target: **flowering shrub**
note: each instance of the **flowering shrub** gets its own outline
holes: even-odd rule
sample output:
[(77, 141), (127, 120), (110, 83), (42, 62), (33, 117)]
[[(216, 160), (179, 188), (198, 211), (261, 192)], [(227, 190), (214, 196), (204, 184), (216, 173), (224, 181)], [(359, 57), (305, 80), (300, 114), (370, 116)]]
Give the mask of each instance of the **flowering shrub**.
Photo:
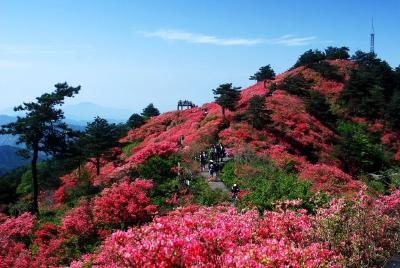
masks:
[(112, 187), (104, 189), (100, 195), (100, 196), (94, 198), (93, 203), (93, 208), (94, 222), (102, 224), (130, 224), (147, 221), (156, 210), (156, 206), (150, 205), (150, 199), (146, 192), (152, 188), (152, 182), (149, 180), (141, 180), (137, 179), (133, 182), (129, 182), (127, 178), (120, 183), (113, 184)]
[[(317, 266), (337, 266), (339, 258), (322, 243), (314, 243), (309, 240), (307, 232), (310, 228), (310, 218), (306, 215), (293, 212), (275, 213), (270, 213), (265, 216), (265, 220), (259, 217), (257, 211), (249, 211), (242, 214), (237, 212), (234, 208), (223, 207), (205, 208), (189, 207), (174, 211), (167, 216), (157, 218), (151, 223), (142, 227), (130, 229), (126, 232), (118, 231), (105, 241), (101, 247), (99, 253), (92, 256), (86, 256), (86, 260), (92, 259), (93, 265), (119, 267), (123, 266), (140, 267), (262, 267), (280, 267), (285, 266), (298, 267), (302, 264), (306, 267)], [(79, 267), (84, 262), (76, 262), (71, 267)], [(296, 230), (291, 235), (287, 235), (292, 229)]]
[(299, 156), (291, 154), (287, 152), (287, 148), (281, 145), (273, 145), (272, 147), (267, 150), (263, 152), (260, 152), (260, 154), (267, 154), (272, 160), (276, 166), (283, 168), (289, 168), (289, 170), (292, 165), (294, 169), (298, 171), (299, 170), (304, 166), (308, 163), (307, 162), (304, 157)]
[(341, 193), (345, 193), (350, 190), (350, 191), (355, 192), (360, 188), (361, 184), (353, 180), (351, 176), (345, 173), (337, 167), (324, 164), (317, 164), (313, 165), (308, 163), (301, 171), (299, 177), (300, 179), (309, 180), (313, 183), (313, 189), (317, 191), (331, 192), (337, 194)]
[(274, 93), (274, 95), (267, 99), (267, 107), (273, 111), (272, 118), (277, 129), (298, 143), (304, 146), (312, 146), (321, 151), (330, 151), (331, 149), (330, 141), (334, 136), (333, 132), (324, 126), (316, 119), (308, 114), (305, 109), (304, 103), (298, 97), (289, 95), (283, 91), (279, 90)]
[(0, 268), (17, 267), (29, 267), (29, 263), (31, 262), (31, 258), (30, 253), (25, 246), (23, 239), (27, 238), (32, 232), (34, 225), (34, 217), (29, 213), (25, 213), (15, 218), (7, 218), (4, 222), (0, 224)]
[[(320, 240), (329, 242), (334, 250), (344, 256), (343, 263), (344, 267), (374, 267), (382, 265), (391, 255), (397, 253), (400, 248), (400, 227), (398, 209), (399, 200), (399, 195), (398, 191), (389, 197), (384, 197), (375, 201), (364, 193), (364, 191), (360, 191), (360, 193), (348, 202), (343, 199), (334, 199), (330, 204), (329, 208), (318, 210), (316, 217), (316, 233)], [(397, 213), (392, 216), (389, 212), (393, 211), (393, 208), (397, 208)]]
[(91, 207), (88, 201), (84, 200), (81, 200), (78, 206), (69, 211), (65, 215), (62, 220), (62, 227), (65, 232), (72, 234), (81, 235), (85, 236), (92, 234), (94, 231), (94, 226), (92, 216)]

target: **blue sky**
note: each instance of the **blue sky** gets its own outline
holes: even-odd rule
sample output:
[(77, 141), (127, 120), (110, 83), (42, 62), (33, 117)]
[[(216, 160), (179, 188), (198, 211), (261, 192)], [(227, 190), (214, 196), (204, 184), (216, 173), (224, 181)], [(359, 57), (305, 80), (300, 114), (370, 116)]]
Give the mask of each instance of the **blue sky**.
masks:
[(376, 49), (378, 56), (386, 60), (394, 67), (400, 64), (399, 46), (400, 42), (400, 0), (297, 1), (291, 0), (267, 1), (212, 0), (206, 1), (131, 1), (113, 0), (105, 1), (61, 0), (37, 1), (0, 0), (0, 110), (30, 100), (44, 92), (52, 90), (54, 83), (66, 81), (72, 85), (82, 85), (82, 92), (69, 103), (92, 102), (102, 105), (130, 109), (135, 113), (151, 102), (164, 111), (174, 109), (178, 99), (189, 99), (199, 104), (212, 100), (212, 89), (225, 82), (231, 82), (236, 86), (245, 87), (253, 83), (247, 79), (261, 66), (269, 63), (279, 73), (293, 65), (299, 55), (310, 48), (324, 48), (328, 46), (348, 46), (354, 51), (358, 49), (368, 51), (371, 16), (375, 19)]

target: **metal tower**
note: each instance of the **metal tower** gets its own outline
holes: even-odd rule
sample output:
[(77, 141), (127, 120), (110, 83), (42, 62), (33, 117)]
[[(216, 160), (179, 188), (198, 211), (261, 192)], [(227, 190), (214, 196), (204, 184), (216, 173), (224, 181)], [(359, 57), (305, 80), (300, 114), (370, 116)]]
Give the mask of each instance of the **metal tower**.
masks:
[(373, 17), (372, 20), (370, 39), (370, 53), (374, 53), (374, 36), (375, 38), (374, 28)]

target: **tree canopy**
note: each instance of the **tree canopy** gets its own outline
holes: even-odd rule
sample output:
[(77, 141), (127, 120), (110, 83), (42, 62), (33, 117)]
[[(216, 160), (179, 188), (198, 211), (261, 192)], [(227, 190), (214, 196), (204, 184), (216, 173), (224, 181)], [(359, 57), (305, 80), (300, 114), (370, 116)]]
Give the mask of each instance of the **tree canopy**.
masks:
[(14, 108), (14, 111), (26, 112), (24, 117), (18, 116), (15, 122), (2, 126), (0, 134), (4, 134), (19, 135), (18, 143), (25, 144), (26, 148), (24, 151), (25, 156), (29, 158), (29, 152), (32, 152), (32, 172), (33, 200), (32, 209), (34, 213), (38, 213), (38, 190), (37, 169), (38, 153), (42, 152), (49, 155), (56, 155), (65, 151), (68, 139), (73, 131), (63, 122), (64, 114), (60, 107), (63, 104), (66, 97), (72, 97), (80, 92), (80, 86), (76, 87), (72, 87), (65, 83), (60, 83), (55, 85), (56, 90), (51, 93), (46, 93), (35, 99), (37, 101), (25, 103)]
[(136, 113), (135, 113), (131, 115), (127, 122), (127, 125), (131, 128), (133, 129), (141, 127), (145, 122), (144, 118), (140, 115)]
[(232, 83), (228, 83), (224, 84), (221, 84), (218, 88), (214, 89), (213, 88), (214, 97), (217, 103), (221, 106), (222, 110), (222, 113), (225, 119), (225, 109), (229, 110), (234, 111), (236, 107), (236, 105), (240, 97), (240, 87), (234, 87), (233, 88)]
[(297, 61), (293, 67), (294, 68), (296, 68), (302, 66), (310, 67), (311, 65), (319, 62), (326, 59), (325, 53), (319, 50), (312, 50), (310, 49), (302, 54)]
[(330, 46), (325, 49), (325, 53), (326, 59), (331, 60), (340, 59), (344, 59), (346, 60), (350, 58), (349, 52), (349, 48), (344, 46), (339, 48), (340, 47), (334, 47)]
[(160, 114), (159, 110), (155, 107), (153, 103), (151, 103), (146, 107), (144, 108), (142, 113), (141, 115), (146, 119), (148, 119), (152, 117), (160, 115)]
[(249, 101), (249, 107), (246, 114), (247, 114), (247, 118), (250, 122), (253, 127), (259, 130), (260, 130), (266, 127), (270, 124), (272, 123), (272, 121), (271, 117), (272, 111), (266, 108), (265, 103), (265, 99), (264, 97), (259, 95), (254, 95)]
[(93, 122), (88, 123), (86, 128), (83, 138), (85, 145), (84, 149), (85, 151), (85, 155), (89, 158), (95, 158), (90, 160), (96, 167), (96, 172), (98, 176), (100, 173), (101, 161), (102, 157), (106, 159), (112, 157), (112, 148), (118, 145), (118, 130), (115, 124), (109, 124), (106, 119), (96, 117)]
[(274, 79), (275, 77), (275, 73), (274, 71), (269, 64), (268, 65), (261, 67), (260, 67), (258, 72), (257, 72), (248, 79), (252, 80), (256, 80), (257, 82), (270, 79)]

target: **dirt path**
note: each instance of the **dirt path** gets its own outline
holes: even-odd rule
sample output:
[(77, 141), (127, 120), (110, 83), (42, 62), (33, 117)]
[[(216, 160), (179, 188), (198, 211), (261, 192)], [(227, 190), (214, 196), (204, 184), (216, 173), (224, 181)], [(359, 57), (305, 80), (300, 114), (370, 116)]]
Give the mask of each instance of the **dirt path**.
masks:
[[(207, 168), (207, 171), (205, 171), (201, 172), (201, 175), (205, 180), (208, 184), (209, 186), (212, 190), (216, 190), (218, 189), (222, 191), (223, 192), (229, 192), (229, 190), (226, 186), (220, 179), (219, 175), (218, 175), (211, 181), (208, 180), (210, 176)], [(224, 158), (224, 162), (226, 162), (231, 159), (229, 158)]]

